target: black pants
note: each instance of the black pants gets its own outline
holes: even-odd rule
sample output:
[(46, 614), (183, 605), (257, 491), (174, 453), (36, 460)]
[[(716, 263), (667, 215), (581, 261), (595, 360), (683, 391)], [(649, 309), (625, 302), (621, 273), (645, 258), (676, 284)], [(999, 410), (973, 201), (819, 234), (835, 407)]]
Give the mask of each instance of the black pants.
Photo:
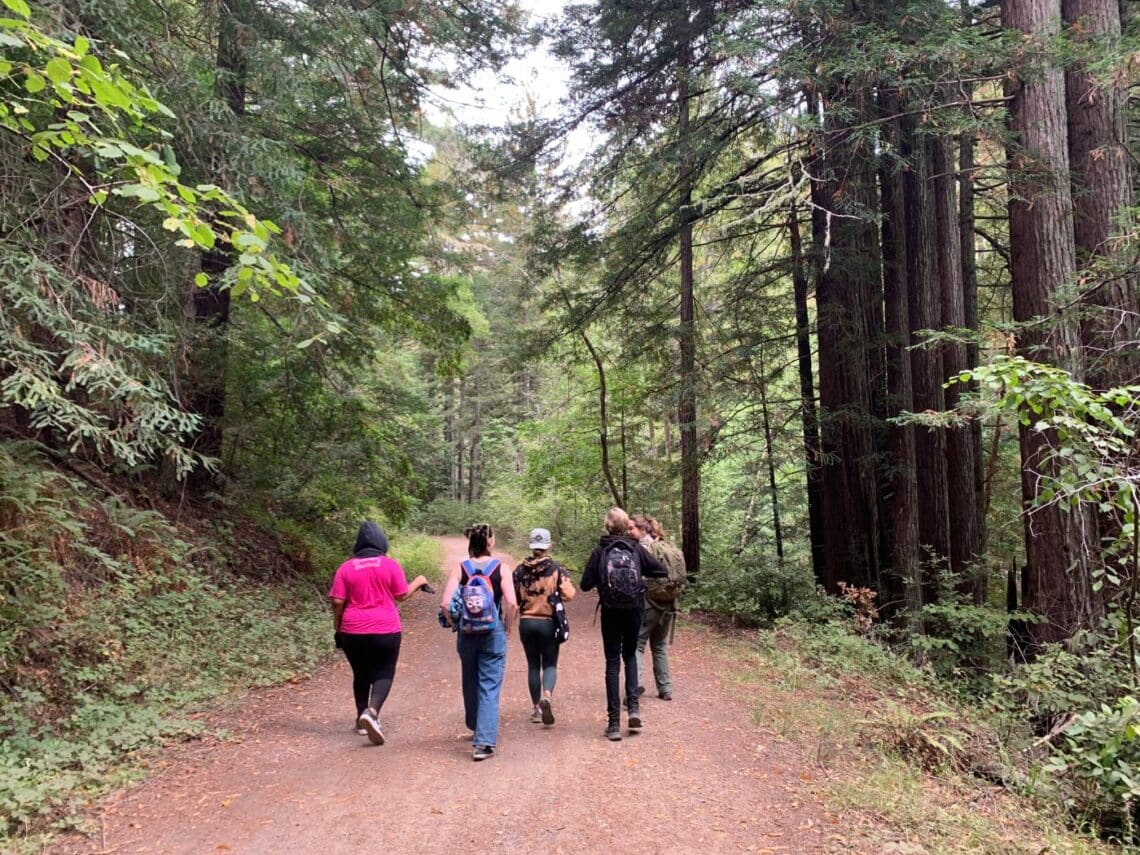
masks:
[(623, 662), (625, 670), (625, 692), (629, 710), (635, 713), (639, 708), (637, 661), (637, 643), (643, 616), (643, 608), (612, 609), (602, 606), (601, 611), (601, 628), (606, 667), (605, 671), (608, 721), (611, 725), (620, 721), (621, 700), (619, 686), (619, 671)]
[(390, 691), (396, 669), (401, 643), (401, 632), (382, 634), (342, 634), (341, 645), (353, 672), (353, 689), (358, 717), (368, 706), (379, 712)]
[(528, 664), (528, 687), (533, 704), (538, 704), (543, 691), (552, 692), (557, 681), (557, 668), (560, 646), (555, 638), (553, 621), (548, 618), (524, 618), (519, 620), (519, 637), (522, 643)]

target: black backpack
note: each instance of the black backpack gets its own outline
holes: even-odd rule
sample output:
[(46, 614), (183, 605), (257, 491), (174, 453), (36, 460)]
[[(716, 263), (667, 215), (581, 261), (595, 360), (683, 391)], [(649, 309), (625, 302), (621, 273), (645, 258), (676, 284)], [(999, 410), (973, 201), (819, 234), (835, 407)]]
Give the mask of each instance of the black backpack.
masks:
[(605, 548), (600, 560), (599, 585), (600, 604), (610, 608), (634, 608), (642, 605), (646, 587), (642, 577), (640, 561), (636, 549), (626, 541), (618, 539)]

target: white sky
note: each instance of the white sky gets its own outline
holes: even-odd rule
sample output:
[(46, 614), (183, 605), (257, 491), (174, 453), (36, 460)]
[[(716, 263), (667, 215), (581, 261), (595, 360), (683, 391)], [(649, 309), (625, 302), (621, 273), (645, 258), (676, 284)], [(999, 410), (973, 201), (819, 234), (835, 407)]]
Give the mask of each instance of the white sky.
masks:
[[(449, 115), (457, 124), (468, 125), (501, 123), (513, 114), (524, 114), (528, 96), (534, 101), (540, 117), (548, 117), (556, 114), (559, 102), (567, 93), (569, 72), (565, 65), (551, 55), (545, 45), (539, 45), (524, 57), (511, 62), (500, 74), (483, 72), (475, 76), (470, 85), (454, 90), (437, 89), (433, 93), (433, 101), (426, 109), (429, 120), (442, 123)], [(531, 14), (534, 21), (559, 14), (568, 0), (520, 0), (520, 5)]]

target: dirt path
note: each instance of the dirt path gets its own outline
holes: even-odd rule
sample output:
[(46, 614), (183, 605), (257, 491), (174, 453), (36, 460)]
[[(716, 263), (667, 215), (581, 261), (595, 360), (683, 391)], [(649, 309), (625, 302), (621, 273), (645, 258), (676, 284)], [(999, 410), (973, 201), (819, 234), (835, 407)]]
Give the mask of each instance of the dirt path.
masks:
[[(339, 658), (304, 684), (251, 693), (243, 707), (218, 722), (238, 738), (176, 746), (144, 783), (115, 793), (101, 804), (95, 838), (60, 841), (52, 853), (190, 853), (509, 852), (778, 852), (849, 851), (854, 844), (840, 840), (836, 821), (812, 795), (804, 759), (791, 745), (769, 742), (752, 723), (747, 707), (718, 675), (720, 667), (703, 632), (682, 624), (672, 654), (676, 701), (659, 701), (650, 686), (642, 707), (646, 730), (617, 744), (603, 740), (605, 698), (600, 635), (592, 621), (596, 597), (591, 592), (570, 604), (572, 637), (561, 653), (553, 729), (531, 724), (524, 655), (515, 634), (510, 638), (498, 757), (473, 763), (463, 721), (454, 636), (435, 624), (435, 597), (417, 596), (402, 607), (405, 633), (396, 682), (383, 714), (388, 744), (377, 748), (353, 733), (350, 671)], [(446, 538), (447, 566), (464, 558), (465, 541)]]

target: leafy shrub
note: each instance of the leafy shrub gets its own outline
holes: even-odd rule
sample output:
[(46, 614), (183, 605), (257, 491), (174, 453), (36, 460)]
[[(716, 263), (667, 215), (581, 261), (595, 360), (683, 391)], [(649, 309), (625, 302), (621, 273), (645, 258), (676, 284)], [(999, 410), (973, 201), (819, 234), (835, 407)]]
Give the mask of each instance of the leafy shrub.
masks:
[(421, 534), (400, 532), (392, 534), (390, 555), (401, 564), (409, 580), (421, 574), (431, 581), (439, 580), (442, 572), (443, 550), (439, 543), (431, 537)]
[(1062, 742), (1043, 769), (1067, 783), (1070, 808), (1076, 815), (1092, 817), (1102, 830), (1117, 834), (1127, 843), (1136, 843), (1137, 806), (1140, 801), (1140, 700), (1130, 695), (1117, 700), (1111, 707), (1105, 704), (1075, 716), (1062, 732)]
[(713, 558), (703, 567), (697, 582), (685, 597), (689, 607), (707, 610), (750, 623), (769, 623), (779, 617), (791, 614), (801, 607), (813, 608), (818, 597), (814, 578), (809, 567), (803, 564), (790, 562), (780, 563), (766, 561), (746, 552), (736, 561)]
[(1111, 614), (1097, 632), (1081, 632), (1064, 646), (1051, 644), (1033, 661), (1020, 666), (1011, 674), (994, 680), (996, 690), (990, 702), (1000, 714), (1043, 735), (1034, 745), (1049, 752), (1040, 770), (1045, 775), (1039, 786), (1062, 800), (1075, 820), (1095, 825), (1102, 833), (1136, 843), (1137, 786), (1140, 778), (1140, 703), (1136, 699), (1129, 662), (1127, 621), (1118, 613)]
[(494, 520), (487, 520), (482, 505), (478, 503), (473, 504), (445, 498), (437, 498), (427, 504), (413, 515), (410, 521), (410, 528), (432, 535), (461, 535), (465, 528), (474, 522), (490, 521), (495, 528)]

